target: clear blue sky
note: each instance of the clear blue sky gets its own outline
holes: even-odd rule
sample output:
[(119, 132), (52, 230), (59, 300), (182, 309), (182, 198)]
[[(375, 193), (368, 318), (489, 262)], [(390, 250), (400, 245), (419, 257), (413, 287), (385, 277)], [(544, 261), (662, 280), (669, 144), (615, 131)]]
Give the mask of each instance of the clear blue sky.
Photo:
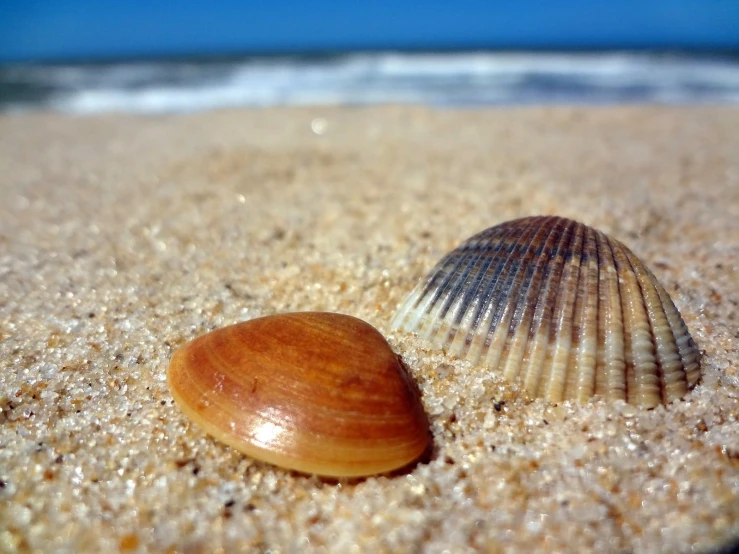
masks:
[(293, 0), (229, 0), (219, 1), (165, 0), (0, 0), (0, 61), (247, 53), (260, 52), (302, 52), (353, 49), (535, 48), (739, 48), (739, 0)]

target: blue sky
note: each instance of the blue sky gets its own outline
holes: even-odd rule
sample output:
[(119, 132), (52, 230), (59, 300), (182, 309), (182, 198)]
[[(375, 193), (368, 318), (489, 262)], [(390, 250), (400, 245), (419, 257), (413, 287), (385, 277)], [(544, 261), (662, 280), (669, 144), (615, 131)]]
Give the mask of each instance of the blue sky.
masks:
[(739, 48), (739, 0), (444, 0), (290, 0), (229, 0), (208, 2), (187, 0), (0, 0), (0, 61), (159, 56), (198, 54), (230, 54), (264, 52), (300, 52), (371, 48), (394, 49), (497, 48), (713, 48)]

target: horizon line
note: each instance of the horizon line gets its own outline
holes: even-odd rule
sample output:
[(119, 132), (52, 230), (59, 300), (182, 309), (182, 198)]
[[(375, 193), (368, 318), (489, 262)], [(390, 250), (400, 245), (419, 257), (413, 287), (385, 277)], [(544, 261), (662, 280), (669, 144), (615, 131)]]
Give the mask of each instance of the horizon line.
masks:
[(410, 47), (390, 48), (379, 46), (369, 46), (358, 48), (337, 48), (293, 49), (289, 48), (255, 49), (235, 49), (231, 51), (206, 52), (202, 50), (189, 52), (122, 54), (96, 55), (49, 56), (44, 58), (32, 57), (20, 57), (0, 58), (0, 67), (16, 65), (40, 66), (51, 65), (87, 65), (141, 62), (157, 63), (174, 62), (222, 62), (252, 59), (319, 59), (338, 58), (366, 54), (431, 54), (435, 55), (456, 54), (619, 54), (668, 55), (699, 58), (710, 57), (739, 58), (739, 45), (730, 47), (700, 46), (627, 46), (623, 45), (566, 47), (522, 47), (516, 46), (492, 47), (459, 45), (446, 47)]

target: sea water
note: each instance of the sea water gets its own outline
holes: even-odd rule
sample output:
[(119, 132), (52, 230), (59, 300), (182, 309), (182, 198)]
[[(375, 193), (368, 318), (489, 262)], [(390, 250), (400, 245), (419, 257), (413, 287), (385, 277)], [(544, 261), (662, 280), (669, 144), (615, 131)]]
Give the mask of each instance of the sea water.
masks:
[(392, 53), (385, 52), (306, 57), (260, 57), (220, 60), (133, 61), (112, 63), (0, 66), (0, 109), (7, 111), (48, 109), (80, 114), (115, 111), (153, 113), (188, 112), (226, 107), (249, 106), (419, 104), (447, 107), (468, 107), (498, 105), (640, 103), (665, 104), (739, 103), (739, 57), (726, 55), (689, 55), (677, 53), (554, 53), (504, 52), (455, 53)]

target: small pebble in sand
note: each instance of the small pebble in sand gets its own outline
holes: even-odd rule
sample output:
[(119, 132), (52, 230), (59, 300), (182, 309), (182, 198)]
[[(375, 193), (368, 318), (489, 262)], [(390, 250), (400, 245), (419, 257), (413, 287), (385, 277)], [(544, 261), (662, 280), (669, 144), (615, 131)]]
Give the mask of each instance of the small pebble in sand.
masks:
[(444, 257), (407, 297), (392, 321), (393, 328), (417, 333), (441, 348), (476, 365), (499, 369), (508, 381), (520, 381), (527, 392), (554, 402), (572, 398), (584, 403), (595, 394), (647, 408), (682, 398), (700, 377), (700, 354), (671, 298), (649, 270), (625, 245), (601, 232), (574, 221), (557, 217), (530, 217), (499, 224), (472, 237)]
[(254, 458), (286, 468), (331, 477), (356, 477), (391, 471), (410, 464), (426, 450), (430, 438), (428, 422), (415, 387), (382, 335), (370, 325), (354, 317), (332, 313), (306, 312), (264, 317), (223, 328), (197, 338), (175, 352), (168, 370), (169, 387), (179, 407), (194, 422), (216, 438)]

